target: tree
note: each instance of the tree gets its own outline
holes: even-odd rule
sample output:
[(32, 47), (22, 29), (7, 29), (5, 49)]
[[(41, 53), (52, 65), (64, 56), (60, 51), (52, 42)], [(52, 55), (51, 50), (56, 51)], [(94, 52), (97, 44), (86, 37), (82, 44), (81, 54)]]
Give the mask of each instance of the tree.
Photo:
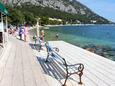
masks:
[(45, 25), (46, 24), (47, 25), (49, 21), (48, 17), (42, 17), (40, 18), (41, 24), (41, 25)]
[(30, 25), (36, 24), (36, 22), (37, 22), (35, 17), (33, 13), (27, 12), (25, 12), (23, 13), (25, 18), (25, 22), (26, 22)]
[(15, 9), (14, 11), (13, 9), (12, 15), (11, 13), (9, 17), (11, 20), (11, 22), (10, 23), (14, 25), (17, 25), (25, 23), (24, 22), (24, 16), (20, 10)]

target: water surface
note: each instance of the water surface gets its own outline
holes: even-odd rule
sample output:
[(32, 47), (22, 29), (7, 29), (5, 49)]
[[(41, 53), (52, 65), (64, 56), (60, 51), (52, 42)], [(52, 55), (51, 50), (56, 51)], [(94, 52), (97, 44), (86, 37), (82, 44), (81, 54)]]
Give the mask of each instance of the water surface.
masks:
[(80, 47), (86, 48), (88, 47), (92, 48), (92, 46), (96, 49), (96, 53), (99, 54), (100, 50), (102, 54), (103, 52), (102, 56), (106, 57), (110, 59), (115, 60), (115, 25), (88, 25), (86, 26), (64, 26), (54, 27), (50, 27), (50, 29), (46, 29), (45, 32), (45, 39), (48, 40), (56, 40), (55, 34), (56, 35), (58, 32), (59, 36), (59, 40), (63, 40), (70, 43)]

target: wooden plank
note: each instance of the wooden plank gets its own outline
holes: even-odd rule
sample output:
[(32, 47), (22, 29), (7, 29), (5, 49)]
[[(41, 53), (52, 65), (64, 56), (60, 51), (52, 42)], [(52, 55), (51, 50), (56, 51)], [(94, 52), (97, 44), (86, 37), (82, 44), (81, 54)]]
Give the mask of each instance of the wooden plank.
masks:
[[(85, 67), (86, 70), (85, 69), (84, 72), (84, 76), (85, 74), (90, 81), (91, 84), (91, 82), (95, 83), (95, 85), (99, 83), (100, 80), (102, 83), (102, 79), (101, 81), (96, 75), (93, 75), (95, 74), (89, 71), (91, 70), (85, 71), (87, 70), (87, 68), (86, 64), (85, 63)], [(91, 68), (90, 67), (90, 69), (91, 69)], [(95, 70), (94, 71), (95, 73)], [(75, 77), (75, 79), (76, 79), (76, 78)], [(104, 83), (103, 82), (103, 84), (104, 84)]]
[[(3, 55), (3, 56), (0, 60), (0, 86), (41, 86), (59, 86), (62, 84), (57, 80), (61, 77), (61, 73), (59, 74), (59, 72), (59, 71), (53, 74), (58, 78), (51, 77), (44, 73), (42, 68), (39, 62), (38, 61), (37, 57), (46, 58), (47, 54), (46, 51), (42, 50), (44, 51), (39, 52), (35, 50), (31, 50), (31, 49), (28, 44), (29, 43), (23, 43), (25, 42), (16, 39), (12, 37), (11, 40), (12, 45), (8, 47), (7, 54)], [(83, 78), (83, 85), (79, 85), (82, 86), (114, 86), (115, 82), (115, 77), (114, 79), (115, 74), (115, 70), (114, 65), (115, 67), (115, 62), (102, 57), (98, 55), (94, 54), (75, 46), (68, 43), (61, 41), (57, 41), (59, 42), (51, 42), (52, 46), (55, 46), (59, 48), (60, 50), (59, 54), (67, 60), (68, 62), (73, 64), (76, 63), (80, 62), (84, 64), (85, 66)], [(74, 75), (70, 77), (67, 83), (68, 86), (79, 86), (77, 82), (79, 81), (78, 76)], [(58, 69), (57, 65), (53, 64), (50, 65), (45, 67), (49, 67), (50, 69), (50, 70), (59, 70)], [(65, 81), (63, 80), (65, 79), (61, 79), (61, 82)], [(58, 74), (60, 75), (58, 76), (55, 74)], [(49, 71), (52, 75), (51, 71)], [(71, 79), (73, 78), (74, 80)]]
[[(85, 64), (89, 65), (87, 66), (86, 69), (87, 67), (92, 67), (90, 69), (92, 69), (96, 67), (97, 69), (96, 69), (99, 73), (101, 73), (102, 75), (105, 75), (106, 77), (111, 78), (112, 79), (113, 78), (114, 79), (113, 75), (111, 74), (112, 72), (111, 72), (110, 71), (108, 72), (108, 70), (106, 70), (107, 68), (104, 67), (103, 65), (100, 69), (100, 67), (99, 64), (94, 65), (95, 62), (92, 63), (92, 62), (90, 62), (90, 60), (87, 61), (87, 60), (80, 59), (81, 62)], [(69, 56), (68, 56), (68, 58), (71, 58), (71, 55), (72, 57), (75, 57), (76, 55), (74, 56), (71, 53), (68, 53)], [(62, 54), (65, 55), (65, 53)], [(109, 76), (106, 76), (106, 75), (109, 75)], [(91, 66), (90, 64), (92, 64)], [(77, 61), (78, 59), (76, 61)], [(87, 62), (89, 62), (87, 63)], [(103, 71), (102, 70), (103, 69)], [(67, 56), (66, 56), (67, 57)], [(102, 67), (103, 67), (103, 68)], [(104, 71), (104, 72), (103, 72)]]
[[(29, 60), (30, 58), (30, 63), (32, 67), (33, 75), (35, 79), (36, 83), (37, 86), (41, 85), (42, 86), (50, 86), (47, 81), (45, 77), (42, 69), (37, 59), (37, 57), (34, 53), (33, 55), (33, 52), (29, 47), (28, 52), (28, 56), (30, 57)], [(39, 53), (38, 52), (38, 54), (39, 54)]]
[[(3, 54), (1, 58), (0, 59), (0, 80), (4, 79), (3, 78), (3, 76), (5, 69), (6, 64), (8, 59), (9, 53), (7, 53), (11, 51), (10, 50), (11, 44), (9, 43), (7, 47), (8, 48), (4, 48), (6, 49)], [(0, 84), (1, 84), (1, 83), (0, 82)]]
[(37, 60), (36, 56), (31, 49), (28, 44), (29, 43), (26, 43), (22, 41), (18, 40), (13, 37), (10, 37), (11, 46), (7, 47), (9, 49), (4, 51), (6, 52), (4, 54), (0, 59), (0, 86), (40, 86), (38, 85), (43, 86), (51, 86), (47, 80), (47, 79), (43, 72), (41, 67), (40, 66), (40, 65)]
[[(94, 58), (91, 57), (90, 54), (92, 54), (92, 53), (90, 53), (88, 52), (88, 53), (82, 51), (78, 51), (78, 53), (75, 54), (81, 58), (83, 57), (84, 59), (90, 60), (90, 59), (93, 59), (91, 61), (96, 62), (97, 63), (98, 61), (97, 62), (93, 60)], [(112, 66), (109, 66), (109, 67), (112, 67), (110, 69), (113, 69), (114, 70), (114, 68)], [(99, 60), (100, 61), (99, 64), (100, 64), (104, 62)], [(74, 49), (74, 50), (72, 49), (73, 51), (77, 51), (77, 50)], [(84, 58), (86, 56), (86, 57), (90, 57), (90, 58)], [(96, 54), (93, 54), (94, 57)], [(103, 65), (105, 64), (106, 65), (105, 63), (101, 65)], [(70, 53), (70, 52), (67, 52), (67, 53)], [(74, 52), (71, 52), (71, 53), (74, 53)], [(107, 64), (107, 67), (108, 67), (108, 64)], [(61, 46), (60, 46), (61, 47)], [(75, 46), (74, 47), (75, 47)], [(63, 49), (64, 50), (64, 49)], [(79, 49), (78, 49), (79, 50)], [(98, 59), (97, 59), (98, 60)], [(101, 67), (101, 66), (100, 66)], [(108, 68), (107, 69), (108, 69)]]
[(92, 53), (88, 51), (82, 49), (78, 47), (72, 45), (68, 43), (66, 43), (62, 41), (60, 42), (50, 42), (51, 45), (59, 48), (60, 50), (59, 54), (63, 57), (68, 61), (71, 63), (76, 63), (81, 62), (85, 65), (85, 69), (87, 69), (83, 72), (85, 72), (85, 75), (89, 76), (87, 77), (91, 79), (89, 83), (91, 83), (93, 79), (93, 82), (100, 86), (100, 85), (103, 86), (108, 86), (112, 83), (115, 82), (115, 78), (112, 76), (115, 76), (115, 72), (114, 74), (115, 69), (112, 67), (115, 66), (115, 63), (114, 62), (104, 58), (98, 55)]
[[(24, 75), (23, 73), (24, 77), (24, 86), (37, 86), (36, 83), (35, 79), (33, 75), (33, 72), (31, 67), (32, 67), (30, 63), (30, 58), (33, 58), (28, 55), (29, 51), (28, 53), (28, 47), (25, 45), (21, 46), (23, 47), (22, 50), (22, 59), (23, 71)], [(25, 51), (25, 52), (24, 53), (24, 51)]]
[[(23, 70), (22, 65), (23, 67), (22, 62), (22, 55), (21, 46), (17, 46), (16, 56), (14, 61), (14, 65), (13, 76), (12, 86), (24, 86), (24, 81)], [(16, 45), (21, 45), (19, 43)]]
[[(66, 45), (66, 47), (70, 47), (71, 49), (76, 49), (79, 52), (84, 54), (87, 54), (87, 56), (91, 57), (91, 56), (96, 58), (89, 58), (94, 60), (97, 60), (100, 61), (100, 63), (103, 63), (103, 61), (100, 60), (104, 60), (104, 62), (106, 62), (107, 64), (112, 65), (114, 66), (115, 65), (115, 62), (108, 59), (104, 58), (102, 56), (99, 56), (99, 55), (90, 52), (91, 52), (87, 51), (86, 50), (84, 51), (84, 49), (80, 48), (79, 47), (75, 46), (68, 43), (64, 42), (65, 45)], [(112, 67), (112, 69), (115, 69), (115, 68)], [(106, 64), (104, 63), (104, 64)], [(63, 43), (63, 42), (62, 42)], [(90, 56), (89, 55), (90, 55)], [(111, 66), (110, 66), (111, 67)]]
[[(101, 62), (95, 61), (92, 59), (91, 58), (89, 54), (88, 55), (84, 53), (82, 55), (79, 51), (79, 53), (74, 55), (74, 57), (79, 56), (80, 58), (84, 56), (86, 58), (80, 59), (82, 60), (90, 62), (89, 66), (91, 64), (102, 70), (103, 69), (106, 73), (110, 74), (109, 78), (111, 75), (111, 79), (113, 77), (112, 74), (115, 74), (115, 72), (113, 72), (114, 68), (112, 70), (109, 65), (107, 65), (106, 64), (106, 63), (102, 65)], [(72, 55), (69, 57), (73, 57), (72, 53), (75, 53), (73, 52), (68, 52), (68, 55)], [(106, 66), (107, 67), (105, 67), (105, 64), (106, 65)], [(75, 50), (74, 49), (74, 51), (75, 51)], [(94, 55), (95, 55), (95, 54), (94, 53)], [(87, 59), (87, 57), (88, 57), (88, 58)], [(104, 61), (103, 60), (103, 62), (104, 62)], [(100, 67), (100, 65), (101, 65), (101, 66)], [(111, 65), (111, 67), (112, 67), (112, 66)]]
[[(13, 67), (14, 63), (13, 65), (15, 55), (16, 47), (15, 44), (13, 48), (12, 46), (12, 51), (10, 47), (10, 49), (9, 53), (10, 51), (8, 58), (8, 60), (4, 69), (4, 72), (3, 77), (1, 81), (0, 86), (12, 86), (12, 77), (13, 71)], [(13, 52), (15, 53), (12, 53)]]

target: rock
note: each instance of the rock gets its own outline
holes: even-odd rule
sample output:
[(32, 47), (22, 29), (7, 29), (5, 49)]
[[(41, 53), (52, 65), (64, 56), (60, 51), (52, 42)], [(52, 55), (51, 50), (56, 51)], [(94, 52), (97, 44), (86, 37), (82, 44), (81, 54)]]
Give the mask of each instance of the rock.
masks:
[(93, 44), (88, 44), (90, 45), (85, 45), (83, 48), (89, 51), (97, 54), (110, 59), (115, 60), (115, 48), (112, 48), (108, 46), (97, 46)]

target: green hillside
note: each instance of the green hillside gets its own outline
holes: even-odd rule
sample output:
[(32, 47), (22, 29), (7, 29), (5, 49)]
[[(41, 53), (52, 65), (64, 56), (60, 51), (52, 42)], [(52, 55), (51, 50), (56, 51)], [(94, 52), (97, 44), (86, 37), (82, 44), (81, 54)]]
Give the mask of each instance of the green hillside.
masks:
[[(95, 14), (95, 17), (93, 13), (91, 16), (84, 15), (69, 13), (58, 10), (52, 8), (39, 6), (31, 5), (27, 5), (23, 4), (22, 6), (19, 6), (15, 8), (7, 7), (9, 10), (11, 14), (10, 14), (9, 18), (9, 22), (12, 24), (18, 24), (22, 23), (27, 22), (31, 24), (35, 24), (36, 23), (36, 19), (39, 18), (41, 18), (41, 24), (66, 24), (64, 23), (75, 24), (79, 23), (86, 24), (93, 23), (92, 20), (95, 20), (96, 22), (96, 24), (104, 24), (109, 23), (109, 21)], [(53, 22), (47, 19), (50, 18), (48, 17), (53, 18), (61, 19), (63, 20), (62, 22), (54, 21)]]

